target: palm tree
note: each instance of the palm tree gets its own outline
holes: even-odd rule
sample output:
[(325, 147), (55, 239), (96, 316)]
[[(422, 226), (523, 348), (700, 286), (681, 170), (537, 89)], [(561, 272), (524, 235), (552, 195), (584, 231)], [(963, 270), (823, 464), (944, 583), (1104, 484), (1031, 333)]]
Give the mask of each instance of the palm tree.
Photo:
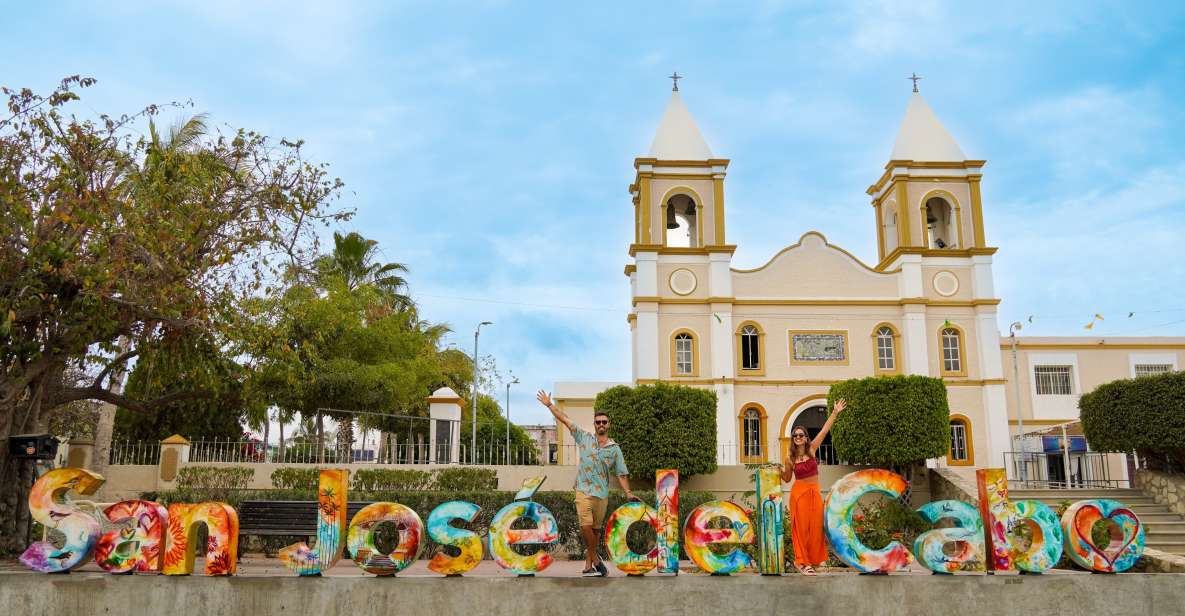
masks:
[[(146, 192), (153, 179), (163, 174), (167, 177), (176, 164), (179, 156), (183, 155), (187, 157), (197, 155), (201, 138), (207, 133), (206, 114), (200, 114), (184, 119), (180, 119), (171, 126), (167, 135), (162, 138), (153, 121), (149, 121), (149, 139), (146, 145), (144, 159), (138, 164), (131, 158), (124, 159), (117, 171), (120, 177), (119, 191), (128, 198), (135, 199)], [(105, 403), (100, 406), (94, 436), (94, 449), (95, 471), (101, 474), (106, 472), (117, 410), (115, 404)], [(107, 386), (110, 391), (117, 394), (122, 392), (127, 369), (125, 365), (111, 371)], [(121, 334), (116, 344), (116, 357), (127, 353), (133, 346), (130, 336)]]
[(406, 293), (407, 281), (401, 276), (408, 271), (405, 265), (398, 263), (377, 263), (377, 241), (365, 238), (355, 231), (344, 235), (334, 232), (334, 251), (318, 259), (314, 266), (318, 274), (336, 276), (343, 280), (348, 290), (354, 290), (363, 285), (372, 285), (384, 293), (399, 310), (405, 309), (414, 305), (411, 299)]

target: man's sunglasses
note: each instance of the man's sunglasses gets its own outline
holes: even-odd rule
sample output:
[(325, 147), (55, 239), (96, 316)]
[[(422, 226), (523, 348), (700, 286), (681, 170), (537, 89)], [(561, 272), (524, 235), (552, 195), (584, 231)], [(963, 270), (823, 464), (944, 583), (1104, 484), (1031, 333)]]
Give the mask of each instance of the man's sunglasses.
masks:
[(595, 420), (594, 423), (596, 425), (608, 425), (610, 421), (606, 420)]

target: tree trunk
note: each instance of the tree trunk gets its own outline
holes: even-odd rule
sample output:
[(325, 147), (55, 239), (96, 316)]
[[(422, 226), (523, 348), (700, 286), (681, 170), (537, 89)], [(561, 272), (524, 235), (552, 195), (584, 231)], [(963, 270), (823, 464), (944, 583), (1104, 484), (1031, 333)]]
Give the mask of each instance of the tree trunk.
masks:
[(337, 458), (338, 463), (348, 463), (352, 462), (352, 448), (354, 437), (354, 428), (352, 416), (338, 421), (337, 446), (338, 453)]
[(270, 412), (265, 413), (265, 420), (263, 430), (263, 450), (262, 461), (266, 463), (268, 460), (270, 429)]
[(277, 454), (277, 461), (283, 463), (285, 460), (285, 443), (284, 422), (281, 416), (278, 426), (279, 430), (279, 446)]
[[(109, 403), (103, 403), (100, 407), (95, 430), (91, 470), (102, 476), (106, 475), (110, 457), (114, 424), (118, 407)], [(118, 395), (123, 392), (124, 380), (126, 363), (111, 371), (108, 390)], [(126, 353), (131, 344), (130, 338), (121, 335), (116, 352), (116, 356)], [(108, 487), (105, 483), (97, 492), (94, 497), (97, 501), (103, 497)]]

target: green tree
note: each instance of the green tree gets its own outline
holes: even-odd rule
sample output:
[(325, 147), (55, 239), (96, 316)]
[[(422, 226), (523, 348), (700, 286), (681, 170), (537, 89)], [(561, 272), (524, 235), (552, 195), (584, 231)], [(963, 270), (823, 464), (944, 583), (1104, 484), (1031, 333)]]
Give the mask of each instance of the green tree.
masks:
[(716, 454), (716, 396), (714, 391), (686, 386), (659, 383), (654, 385), (613, 387), (598, 394), (594, 404), (595, 411), (607, 413), (611, 420), (610, 436), (620, 444), (632, 477), (642, 482), (652, 482), (657, 469), (676, 468), (682, 477), (711, 473), (717, 468)]
[(407, 271), (406, 265), (398, 263), (378, 263), (376, 259), (378, 255), (377, 241), (366, 238), (354, 231), (344, 235), (334, 232), (334, 248), (332, 252), (319, 258), (315, 263), (316, 281), (339, 279), (351, 290), (356, 289), (363, 285), (372, 285), (391, 298), (397, 308), (404, 308), (412, 306), (411, 298), (403, 292), (407, 289), (406, 280), (402, 277)]
[(134, 398), (152, 398), (163, 394), (181, 382), (211, 392), (209, 397), (178, 401), (143, 412), (120, 409), (116, 416), (115, 433), (118, 438), (136, 441), (155, 441), (177, 434), (193, 439), (236, 439), (242, 437), (245, 405), (261, 403), (245, 400), (244, 387), (249, 375), (248, 369), (225, 356), (219, 347), (209, 336), (194, 332), (178, 332), (170, 334), (142, 349), (135, 366), (128, 378), (125, 393)]
[[(97, 400), (136, 412), (150, 412), (181, 400), (209, 398), (213, 392), (181, 383), (143, 399), (112, 390), (108, 381), (168, 329), (208, 331), (232, 347), (242, 342), (239, 306), (278, 278), (277, 264), (309, 263), (317, 226), (345, 215), (328, 212), (325, 204), (339, 192), (340, 182), (327, 178), (324, 167), (304, 162), (298, 142), (274, 142), (257, 133), (241, 130), (225, 135), (204, 135), (189, 121), (169, 139), (174, 148), (161, 148), (162, 137), (133, 134), (134, 123), (159, 111), (154, 105), (136, 114), (80, 119), (68, 113), (77, 89), (92, 85), (93, 79), (71, 77), (49, 95), (3, 88), (9, 114), (0, 116), (0, 286), (0, 436), (44, 430), (59, 410), (76, 401)], [(31, 481), (31, 467), (12, 460), (5, 449), (0, 450), (0, 552), (21, 548), (29, 520), (23, 496)], [(80, 369), (91, 377), (84, 383), (72, 383), (62, 377), (68, 369)]]
[(1122, 379), (1103, 384), (1078, 399), (1084, 434), (1092, 450), (1127, 453), (1133, 451), (1155, 468), (1179, 472), (1185, 470), (1185, 372), (1172, 372), (1133, 379)]
[(832, 385), (828, 397), (828, 407), (833, 409), (836, 399), (846, 399), (847, 407), (835, 422), (831, 433), (838, 457), (851, 464), (906, 465), (945, 455), (950, 446), (949, 409), (945, 384), (941, 379), (921, 376), (886, 376), (848, 380)]
[[(263, 329), (259, 339), (267, 340), (256, 353), (262, 358), (260, 387), (267, 392), (268, 401), (278, 407), (311, 418), (321, 414), (338, 419), (342, 456), (352, 439), (353, 416), (348, 410), (426, 416), (426, 398), (441, 378), (437, 349), (441, 328), (424, 325), (412, 309), (392, 307), (386, 291), (370, 283), (353, 287), (344, 279), (332, 276), (320, 279), (318, 287), (298, 284), (276, 298), (253, 303), (253, 314)], [(404, 429), (399, 422), (379, 417), (368, 418), (368, 426), (390, 431)]]

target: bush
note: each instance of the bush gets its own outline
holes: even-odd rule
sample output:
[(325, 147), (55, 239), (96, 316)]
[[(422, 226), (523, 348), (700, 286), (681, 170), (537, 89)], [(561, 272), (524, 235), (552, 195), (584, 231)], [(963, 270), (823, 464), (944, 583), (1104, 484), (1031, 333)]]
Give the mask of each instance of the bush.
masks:
[[(499, 509), (513, 501), (514, 491), (473, 490), (469, 491), (400, 491), (350, 492), (349, 497), (350, 502), (396, 502), (412, 508), (425, 523), (434, 507), (451, 500), (462, 500), (472, 502), (482, 508), (474, 522), (463, 526), (485, 537), (490, 522)], [(316, 490), (287, 489), (283, 490), (243, 490), (231, 493), (224, 499), (212, 499), (210, 494), (201, 490), (187, 489), (142, 494), (141, 498), (155, 501), (167, 506), (172, 503), (194, 503), (206, 500), (222, 500), (237, 509), (241, 502), (253, 500), (307, 501), (316, 502)], [(570, 556), (582, 556), (583, 550), (579, 535), (579, 523), (574, 504), (574, 493), (570, 491), (546, 491), (536, 493), (534, 500), (547, 508), (556, 518), (561, 539), (551, 551), (555, 553), (566, 553)], [(680, 542), (682, 542), (682, 527), (693, 508), (717, 498), (710, 492), (681, 490), (679, 495), (680, 505)], [(607, 511), (612, 511), (627, 501), (621, 491), (610, 491)], [(439, 551), (440, 546), (431, 541), (426, 534), (421, 538), (425, 545), (420, 557), (427, 558)], [(636, 491), (635, 495), (651, 505), (655, 504), (655, 494), (651, 491)], [(275, 543), (279, 546), (306, 540), (302, 537), (293, 536), (290, 541)], [(685, 558), (685, 550), (679, 551)]]
[(620, 444), (631, 475), (649, 482), (657, 470), (669, 468), (678, 469), (681, 479), (714, 472), (716, 468), (716, 395), (711, 390), (659, 383), (654, 385), (630, 386), (617, 386), (599, 393), (594, 404), (595, 411), (607, 413), (611, 421), (610, 436)]
[(1151, 466), (1171, 471), (1185, 469), (1185, 371), (1152, 376), (1119, 380), (1104, 384), (1079, 399), (1080, 415), (1085, 436), (1092, 450), (1125, 453), (1134, 451), (1142, 458), (1146, 458)]
[(240, 466), (224, 467), (196, 466), (185, 466), (179, 470), (176, 482), (178, 488), (213, 489), (245, 489), (254, 477), (255, 469), (251, 467)]
[(282, 467), (273, 471), (270, 476), (272, 485), (276, 488), (283, 489), (293, 489), (314, 490), (318, 489), (320, 468)]
[(371, 492), (375, 491), (428, 490), (433, 488), (433, 472), (410, 469), (365, 469), (353, 472), (350, 486), (353, 491)]
[(434, 484), (433, 489), (443, 491), (497, 490), (498, 485), (497, 473), (494, 469), (479, 468), (453, 467), (435, 471)]
[[(450, 491), (493, 490), (497, 488), (497, 473), (494, 469), (451, 467), (429, 471), (410, 469), (364, 469), (351, 472), (351, 490), (363, 492), (388, 491), (420, 491), (427, 490)], [(271, 484), (278, 489), (317, 490), (320, 470), (315, 467), (281, 467), (271, 473)]]
[(846, 399), (847, 408), (833, 425), (832, 435), (838, 457), (842, 460), (855, 464), (888, 465), (906, 465), (946, 455), (950, 446), (949, 411), (946, 387), (941, 379), (921, 376), (889, 376), (847, 380), (831, 386), (828, 398), (828, 407), (833, 408), (835, 400)]

